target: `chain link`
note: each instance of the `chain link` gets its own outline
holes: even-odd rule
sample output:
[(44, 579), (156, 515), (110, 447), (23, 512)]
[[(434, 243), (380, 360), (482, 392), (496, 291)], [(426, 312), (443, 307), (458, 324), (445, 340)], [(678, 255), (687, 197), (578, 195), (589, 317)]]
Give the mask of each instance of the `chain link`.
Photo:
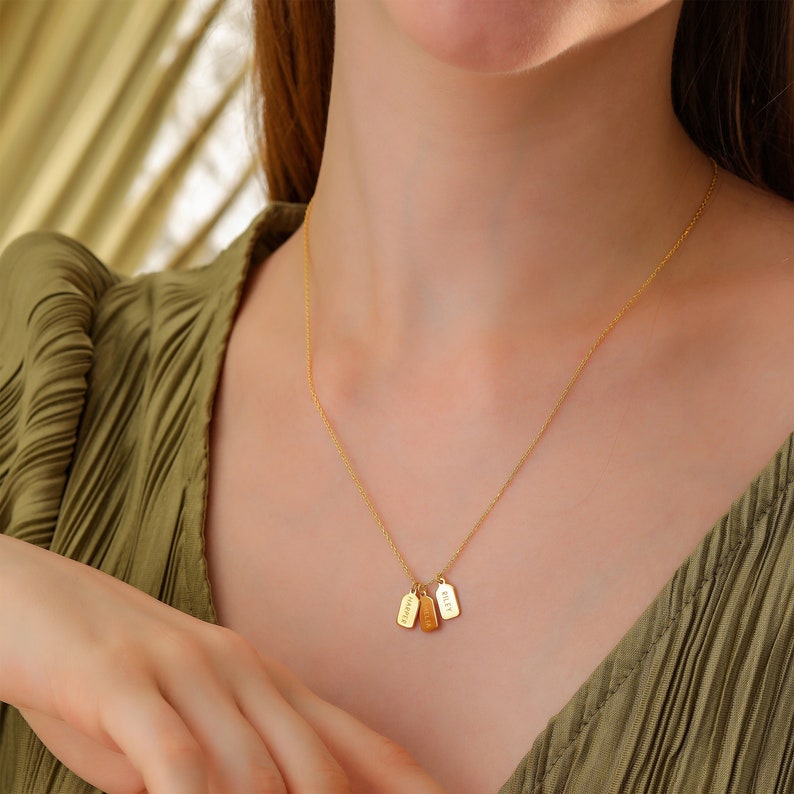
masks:
[(711, 197), (717, 182), (719, 170), (716, 162), (712, 159), (713, 173), (711, 182), (697, 210), (687, 226), (664, 257), (636, 291), (599, 335), (579, 364), (531, 443), (485, 510), (446, 563), (431, 580), (424, 582), (416, 578), (385, 526), (354, 470), (320, 402), (314, 386), (312, 370), (309, 277), (310, 256), (309, 239), (309, 224), (312, 201), (307, 204), (304, 221), (304, 276), (307, 378), (312, 398), (322, 420), (341, 458), (360, 494), (392, 551), (410, 580), (412, 591), (421, 592), (441, 580), (457, 559), (516, 476), (557, 414), (579, 376), (596, 350), (678, 250), (699, 220)]

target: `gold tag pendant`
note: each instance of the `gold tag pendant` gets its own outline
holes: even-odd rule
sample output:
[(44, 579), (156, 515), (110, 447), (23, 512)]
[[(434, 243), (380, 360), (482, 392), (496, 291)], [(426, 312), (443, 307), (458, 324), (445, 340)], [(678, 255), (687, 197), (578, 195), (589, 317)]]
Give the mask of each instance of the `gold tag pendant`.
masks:
[(420, 598), (412, 591), (405, 595), (402, 599), (396, 621), (398, 625), (409, 629), (414, 626), (417, 615), (420, 605)]
[(432, 632), (438, 628), (438, 622), (436, 614), (435, 605), (433, 599), (425, 594), (420, 597), (420, 606), (419, 610), (420, 626), (423, 632)]
[(454, 618), (460, 615), (460, 610), (454, 587), (442, 578), (439, 583), (435, 596), (439, 609), (439, 613), (442, 619), (446, 620)]

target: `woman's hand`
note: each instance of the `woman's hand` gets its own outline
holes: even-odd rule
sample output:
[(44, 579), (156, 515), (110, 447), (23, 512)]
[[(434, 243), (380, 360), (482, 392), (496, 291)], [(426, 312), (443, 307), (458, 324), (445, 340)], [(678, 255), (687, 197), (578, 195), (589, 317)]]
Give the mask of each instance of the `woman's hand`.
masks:
[(249, 643), (231, 631), (191, 617), (102, 572), (31, 545), (0, 535), (0, 698), (16, 706), (52, 753), (80, 776), (110, 794), (240, 794), (272, 792), (441, 792), (441, 788), (397, 745), (367, 728), (348, 714), (316, 697), (285, 668), (261, 658)]

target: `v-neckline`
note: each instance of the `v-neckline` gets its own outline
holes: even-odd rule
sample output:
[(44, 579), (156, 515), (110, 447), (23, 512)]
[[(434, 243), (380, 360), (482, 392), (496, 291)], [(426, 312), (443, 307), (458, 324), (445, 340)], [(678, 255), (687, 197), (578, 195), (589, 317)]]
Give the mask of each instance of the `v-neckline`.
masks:
[[(726, 513), (703, 535), (695, 548), (683, 561), (638, 618), (580, 685), (563, 707), (549, 719), (500, 790), (500, 794), (536, 793), (561, 759), (609, 700), (639, 667), (650, 651), (707, 584), (715, 579), (766, 514), (794, 481), (794, 435), (792, 431), (766, 465), (734, 501)], [(259, 263), (298, 228), (303, 218), (305, 205), (273, 202), (262, 211), (234, 244), (235, 253), (244, 247), (244, 256), (236, 262), (235, 277), (223, 299), (225, 312), (215, 303), (218, 331), (216, 336), (218, 347), (204, 402), (204, 464), (201, 469), (203, 496), (196, 523), (202, 563), (189, 574), (201, 578), (192, 592), (204, 592), (209, 596), (210, 620), (217, 623), (206, 557), (204, 553), (209, 469), (209, 437), (215, 399), (228, 343), (249, 275)], [(613, 671), (618, 669), (622, 670), (616, 679)]]
[[(684, 611), (698, 596), (729, 565), (741, 546), (751, 538), (754, 531), (794, 483), (794, 431), (788, 435), (769, 461), (731, 505), (727, 512), (703, 535), (695, 548), (682, 562), (638, 618), (587, 677), (567, 703), (548, 721), (514, 771), (500, 789), (500, 794), (535, 793), (565, 754), (610, 699), (639, 667), (652, 649), (672, 627)], [(525, 785), (532, 779), (531, 788)]]

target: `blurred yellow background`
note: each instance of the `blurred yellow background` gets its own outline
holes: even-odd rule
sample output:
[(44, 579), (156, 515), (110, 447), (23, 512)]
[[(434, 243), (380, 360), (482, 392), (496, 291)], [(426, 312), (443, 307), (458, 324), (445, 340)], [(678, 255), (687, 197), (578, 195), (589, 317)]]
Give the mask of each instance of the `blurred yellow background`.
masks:
[(207, 262), (244, 228), (265, 203), (265, 189), (255, 163), (253, 134), (248, 105), (248, 74), (251, 56), (250, 14), (247, 0), (0, 0), (0, 249), (21, 233), (35, 229), (56, 229), (77, 238), (113, 269), (126, 274)]

